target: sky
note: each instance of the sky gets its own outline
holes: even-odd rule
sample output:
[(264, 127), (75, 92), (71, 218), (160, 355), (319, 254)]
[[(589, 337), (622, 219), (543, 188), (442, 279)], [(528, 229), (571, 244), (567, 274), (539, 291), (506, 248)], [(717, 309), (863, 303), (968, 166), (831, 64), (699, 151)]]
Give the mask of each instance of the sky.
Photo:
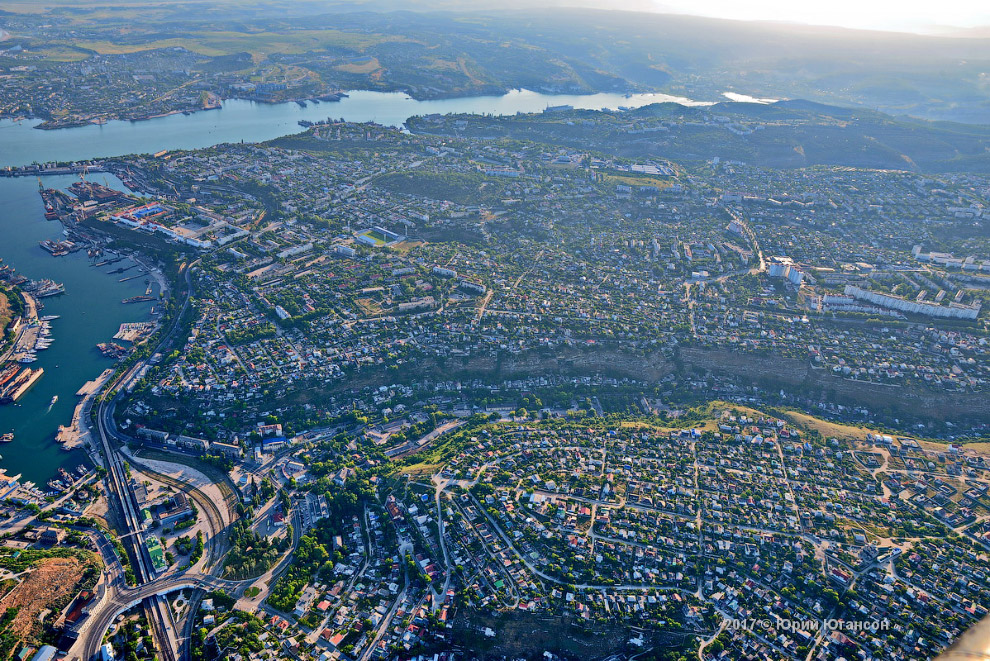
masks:
[[(656, 11), (743, 20), (768, 20), (863, 29), (916, 32), (932, 32), (942, 28), (970, 28), (990, 26), (990, 0), (722, 0), (633, 0), (641, 8), (650, 3)], [(603, 2), (606, 6), (613, 3)]]

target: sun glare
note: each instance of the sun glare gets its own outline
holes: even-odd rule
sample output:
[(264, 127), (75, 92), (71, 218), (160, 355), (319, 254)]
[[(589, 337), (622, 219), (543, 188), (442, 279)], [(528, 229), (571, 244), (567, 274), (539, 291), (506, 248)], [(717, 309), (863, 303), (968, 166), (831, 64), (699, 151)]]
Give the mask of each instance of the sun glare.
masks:
[(743, 3), (733, 0), (653, 0), (658, 10), (742, 20), (771, 20), (862, 29), (917, 31), (926, 32), (938, 27), (967, 28), (990, 25), (990, 4), (977, 0), (945, 0), (938, 2), (923, 0), (831, 0), (827, 2), (803, 0), (753, 0)]

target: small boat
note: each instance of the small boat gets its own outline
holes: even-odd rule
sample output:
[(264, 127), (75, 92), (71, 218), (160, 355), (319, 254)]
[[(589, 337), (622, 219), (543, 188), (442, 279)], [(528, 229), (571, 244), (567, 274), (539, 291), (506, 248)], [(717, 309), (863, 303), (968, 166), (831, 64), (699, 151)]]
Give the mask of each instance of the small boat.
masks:
[(2, 435), (0, 435), (0, 442), (7, 443), (14, 441), (14, 436), (13, 432), (9, 432)]
[(59, 399), (57, 395), (54, 395), (52, 399), (50, 405), (51, 406), (53, 406), (58, 400)]

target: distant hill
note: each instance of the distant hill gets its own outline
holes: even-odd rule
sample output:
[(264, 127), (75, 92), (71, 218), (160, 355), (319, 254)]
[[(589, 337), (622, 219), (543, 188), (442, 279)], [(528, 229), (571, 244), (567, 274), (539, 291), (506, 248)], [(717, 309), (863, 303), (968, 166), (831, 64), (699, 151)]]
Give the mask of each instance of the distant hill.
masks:
[[(521, 87), (543, 92), (572, 93), (660, 91), (697, 100), (716, 101), (731, 93), (774, 99), (801, 99), (932, 119), (990, 124), (990, 37), (975, 29), (962, 38), (877, 32), (765, 22), (747, 22), (655, 13), (560, 7), (527, 7), (527, 0), (411, 0), (329, 0), (272, 0), (262, 3), (240, 0), (205, 0), (149, 1), (139, 10), (131, 3), (79, 3), (68, 0), (48, 0), (37, 5), (36, 29), (18, 30), (34, 39), (32, 52), (55, 59), (147, 50), (179, 45), (203, 56), (202, 69), (216, 71), (226, 64), (207, 61), (248, 51), (256, 61), (295, 67), (323, 83), (349, 89), (402, 90), (422, 99), (497, 93)], [(349, 65), (350, 57), (374, 63), (365, 68)], [(68, 19), (72, 31), (59, 29)]]
[(670, 76), (668, 91), (692, 98), (712, 98), (729, 91), (770, 98), (802, 98), (828, 103), (863, 106), (896, 114), (990, 124), (990, 86), (985, 79), (990, 68), (990, 38), (959, 39), (767, 23), (749, 23), (685, 16), (579, 11), (575, 10), (540, 19), (499, 23), (501, 29), (513, 30), (529, 41), (641, 84), (652, 84), (651, 72), (661, 71)]
[[(825, 165), (937, 172), (990, 172), (990, 126), (928, 121), (905, 117), (896, 117), (872, 110), (844, 108), (800, 99), (769, 104), (743, 103), (721, 103), (706, 107), (671, 103), (655, 104), (624, 112), (574, 111), (498, 118), (460, 117), (470, 124), (466, 130), (487, 136), (539, 141), (585, 150), (589, 149), (631, 158), (664, 158), (681, 162), (699, 162), (717, 157), (768, 167), (789, 168)], [(414, 130), (433, 131), (432, 126), (413, 119), (408, 125)], [(642, 131), (651, 127), (663, 127), (661, 131)]]
[(432, 44), (440, 51), (408, 52), (403, 55), (430, 67), (430, 52), (459, 53), (481, 80), (504, 87), (529, 85), (541, 91), (605, 91), (658, 90), (695, 99), (716, 100), (729, 91), (764, 98), (802, 98), (822, 102), (879, 109), (890, 113), (974, 123), (990, 123), (990, 37), (954, 38), (763, 22), (743, 22), (688, 16), (572, 8), (522, 9), (510, 4), (500, 12), (489, 7), (476, 11), (423, 11), (419, 2), (415, 11), (367, 12), (308, 17), (306, 23), (369, 29)]

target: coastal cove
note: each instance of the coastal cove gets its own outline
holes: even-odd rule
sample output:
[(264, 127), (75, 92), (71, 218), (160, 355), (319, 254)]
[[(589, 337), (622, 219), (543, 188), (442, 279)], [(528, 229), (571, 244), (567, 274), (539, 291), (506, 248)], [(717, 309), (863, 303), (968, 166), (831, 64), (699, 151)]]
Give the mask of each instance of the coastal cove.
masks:
[[(43, 367), (46, 373), (14, 404), (0, 406), (0, 433), (14, 432), (14, 442), (0, 444), (0, 468), (38, 484), (41, 489), (60, 467), (72, 469), (85, 459), (83, 451), (66, 451), (54, 441), (59, 425), (70, 425), (81, 387), (115, 364), (96, 350), (97, 343), (110, 341), (121, 323), (150, 320), (150, 304), (124, 305), (122, 299), (145, 293), (144, 278), (120, 282), (119, 277), (108, 273), (113, 267), (94, 268), (84, 251), (55, 258), (40, 247), (39, 241), (63, 239), (61, 223), (44, 220), (44, 208), (35, 178), (0, 178), (0, 198), (5, 201), (0, 217), (0, 260), (31, 280), (49, 278), (66, 285), (66, 295), (44, 299), (42, 314), (60, 316), (50, 324), (54, 341), (50, 349), (39, 352), (33, 367)], [(135, 122), (121, 121), (55, 130), (36, 130), (39, 121), (0, 120), (0, 168), (56, 161), (64, 162), (163, 150), (202, 148), (225, 142), (256, 142), (300, 132), (300, 121), (320, 121), (329, 117), (401, 127), (410, 116), (435, 113), (509, 114), (541, 111), (549, 106), (564, 105), (590, 109), (632, 107), (667, 101), (692, 104), (696, 102), (660, 94), (545, 95), (520, 89), (499, 97), (478, 97), (419, 102), (403, 94), (356, 91), (338, 102), (269, 104), (229, 99), (220, 109), (189, 114), (177, 114)], [(73, 175), (44, 176), (44, 187), (66, 189), (77, 180)], [(97, 180), (124, 191), (118, 178), (100, 173)]]
[[(137, 273), (137, 268), (121, 275), (110, 273), (113, 269), (132, 266), (128, 259), (112, 266), (94, 267), (84, 251), (54, 258), (38, 244), (44, 239), (61, 240), (62, 224), (44, 219), (44, 208), (35, 178), (0, 178), (0, 198), (5, 201), (0, 217), (0, 257), (18, 273), (31, 279), (49, 278), (65, 285), (65, 295), (41, 299), (44, 306), (39, 315), (59, 315), (51, 324), (53, 343), (49, 349), (37, 352), (37, 360), (30, 367), (44, 369), (44, 375), (15, 403), (0, 406), (0, 433), (14, 432), (14, 441), (0, 444), (0, 467), (11, 476), (21, 474), (44, 490), (46, 481), (53, 476), (59, 467), (74, 468), (85, 460), (85, 454), (78, 450), (66, 451), (54, 441), (59, 425), (69, 425), (79, 398), (76, 393), (83, 385), (114, 365), (114, 361), (101, 355), (95, 346), (100, 342), (111, 342), (121, 323), (150, 320), (151, 303), (124, 305), (122, 299), (146, 292), (145, 277), (119, 282), (124, 277)], [(78, 178), (65, 175), (45, 177), (43, 182), (46, 187), (65, 189)], [(123, 187), (113, 176), (103, 174), (111, 186)], [(159, 287), (151, 277), (156, 296)]]
[[(62, 225), (44, 219), (44, 208), (34, 177), (0, 178), (0, 196), (6, 201), (0, 216), (0, 259), (30, 279), (50, 278), (66, 285), (66, 295), (44, 299), (45, 309), (39, 314), (61, 316), (51, 323), (54, 345), (41, 353), (33, 367), (44, 367), (44, 376), (14, 405), (0, 406), (0, 433), (14, 432), (15, 442), (0, 445), (0, 466), (10, 475), (20, 474), (41, 486), (61, 467), (75, 468), (85, 456), (79, 451), (67, 452), (53, 441), (59, 425), (69, 425), (80, 388), (115, 363), (96, 351), (96, 343), (109, 342), (121, 323), (149, 320), (151, 304), (123, 305), (122, 299), (145, 293), (144, 278), (122, 282), (109, 272), (113, 267), (94, 268), (84, 251), (55, 258), (38, 246), (43, 239), (61, 240)], [(417, 101), (404, 94), (354, 91), (338, 102), (266, 104), (240, 100), (227, 100), (219, 110), (165, 116), (136, 122), (121, 121), (55, 130), (35, 130), (40, 121), (0, 120), (0, 168), (58, 161), (62, 162), (177, 149), (203, 148), (226, 142), (258, 142), (302, 131), (299, 121), (317, 122), (328, 117), (400, 127), (413, 115), (460, 113), (504, 115), (542, 111), (548, 107), (565, 105), (588, 109), (638, 107), (662, 101), (701, 106), (706, 103), (659, 94), (546, 95), (522, 89), (500, 96)], [(44, 176), (44, 187), (67, 189), (77, 178), (70, 175)], [(114, 176), (99, 173), (96, 179), (122, 191), (125, 187)], [(49, 407), (56, 394), (59, 401)]]
[(567, 105), (582, 109), (638, 107), (654, 103), (673, 102), (689, 105), (707, 105), (711, 104), (663, 94), (638, 94), (548, 95), (525, 90), (514, 90), (502, 96), (467, 97), (419, 102), (404, 94), (352, 90), (341, 101), (301, 104), (294, 102), (270, 104), (235, 99), (224, 101), (221, 108), (189, 114), (176, 114), (139, 121), (120, 121), (54, 130), (36, 130), (41, 120), (0, 120), (0, 167), (12, 167), (56, 161), (73, 161), (138, 153), (154, 153), (161, 150), (194, 149), (230, 142), (259, 142), (303, 131), (298, 122), (341, 118), (354, 122), (374, 122), (400, 128), (408, 118), (418, 115), (460, 113), (505, 115), (542, 111), (547, 107)]

